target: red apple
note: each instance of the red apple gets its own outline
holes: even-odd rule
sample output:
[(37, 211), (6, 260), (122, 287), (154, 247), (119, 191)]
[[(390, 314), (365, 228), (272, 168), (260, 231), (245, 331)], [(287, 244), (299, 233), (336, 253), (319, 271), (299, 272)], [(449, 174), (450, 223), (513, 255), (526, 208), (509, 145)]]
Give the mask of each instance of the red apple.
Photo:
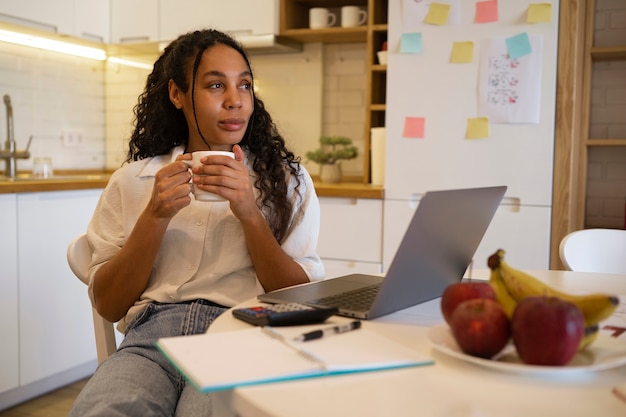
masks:
[(525, 298), (519, 301), (513, 313), (511, 324), (512, 337), (519, 357), (525, 364), (553, 366), (561, 366), (567, 364), (576, 353), (584, 333), (585, 324), (583, 315), (576, 305), (556, 297), (539, 296)]
[(457, 305), (464, 301), (477, 298), (486, 298), (494, 300), (496, 299), (494, 290), (488, 282), (472, 281), (470, 282), (460, 282), (449, 285), (444, 291), (441, 298), (441, 310), (445, 320), (449, 324), (453, 312)]
[(500, 352), (508, 342), (510, 337), (509, 321), (504, 310), (498, 302), (487, 298), (476, 298), (459, 303), (452, 315), (450, 325), (451, 330), (456, 341), (462, 351), (470, 355), (488, 359)]

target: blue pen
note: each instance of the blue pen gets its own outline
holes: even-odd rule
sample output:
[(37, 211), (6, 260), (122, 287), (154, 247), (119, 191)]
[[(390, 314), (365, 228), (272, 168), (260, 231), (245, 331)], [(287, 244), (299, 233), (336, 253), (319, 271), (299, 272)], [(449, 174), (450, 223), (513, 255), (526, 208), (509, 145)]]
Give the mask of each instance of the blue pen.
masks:
[(303, 342), (322, 338), (323, 337), (334, 334), (339, 334), (347, 332), (361, 328), (361, 321), (356, 320), (346, 324), (334, 326), (305, 333), (293, 339), (293, 341)]

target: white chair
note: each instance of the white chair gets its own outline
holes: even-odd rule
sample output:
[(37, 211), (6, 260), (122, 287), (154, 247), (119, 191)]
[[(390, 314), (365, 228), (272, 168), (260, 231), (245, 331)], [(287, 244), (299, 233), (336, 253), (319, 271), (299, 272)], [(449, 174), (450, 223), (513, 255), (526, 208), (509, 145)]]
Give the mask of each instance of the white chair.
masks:
[(560, 257), (566, 268), (573, 271), (626, 274), (626, 230), (612, 229), (601, 229), (586, 229), (572, 232), (563, 238), (560, 244)]
[[(67, 260), (71, 270), (82, 282), (88, 285), (88, 276), (87, 278), (89, 264), (91, 260), (91, 251), (85, 234), (81, 234), (72, 240), (67, 249)], [(99, 315), (95, 308), (92, 308), (98, 363), (100, 363), (116, 350), (117, 346), (114, 325), (110, 322)]]

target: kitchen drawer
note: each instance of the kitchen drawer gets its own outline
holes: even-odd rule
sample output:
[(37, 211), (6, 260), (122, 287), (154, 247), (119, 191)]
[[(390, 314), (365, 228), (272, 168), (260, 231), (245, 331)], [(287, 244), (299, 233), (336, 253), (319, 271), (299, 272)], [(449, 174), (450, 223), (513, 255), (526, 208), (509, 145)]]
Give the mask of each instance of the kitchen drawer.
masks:
[(361, 274), (377, 274), (381, 273), (382, 265), (381, 263), (361, 262), (342, 260), (322, 259), (325, 269), (325, 278), (333, 278), (345, 275), (360, 273)]
[(357, 262), (368, 262), (378, 264), (382, 262), (382, 232), (383, 204), (382, 200), (368, 199), (321, 197), (320, 201), (321, 211), (321, 220), (320, 235), (318, 245), (318, 253), (323, 259), (346, 260)]

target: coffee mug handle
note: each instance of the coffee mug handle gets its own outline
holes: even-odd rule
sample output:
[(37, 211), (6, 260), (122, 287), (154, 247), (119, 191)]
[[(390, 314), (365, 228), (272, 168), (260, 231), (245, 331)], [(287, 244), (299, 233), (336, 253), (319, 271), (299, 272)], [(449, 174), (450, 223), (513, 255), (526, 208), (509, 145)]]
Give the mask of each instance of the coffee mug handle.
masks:
[(367, 11), (363, 10), (360, 10), (359, 13), (359, 17), (360, 15), (358, 26), (365, 24), (367, 20)]
[(328, 13), (328, 21), (327, 26), (330, 27), (334, 26), (336, 22), (337, 18), (337, 16), (333, 13)]

